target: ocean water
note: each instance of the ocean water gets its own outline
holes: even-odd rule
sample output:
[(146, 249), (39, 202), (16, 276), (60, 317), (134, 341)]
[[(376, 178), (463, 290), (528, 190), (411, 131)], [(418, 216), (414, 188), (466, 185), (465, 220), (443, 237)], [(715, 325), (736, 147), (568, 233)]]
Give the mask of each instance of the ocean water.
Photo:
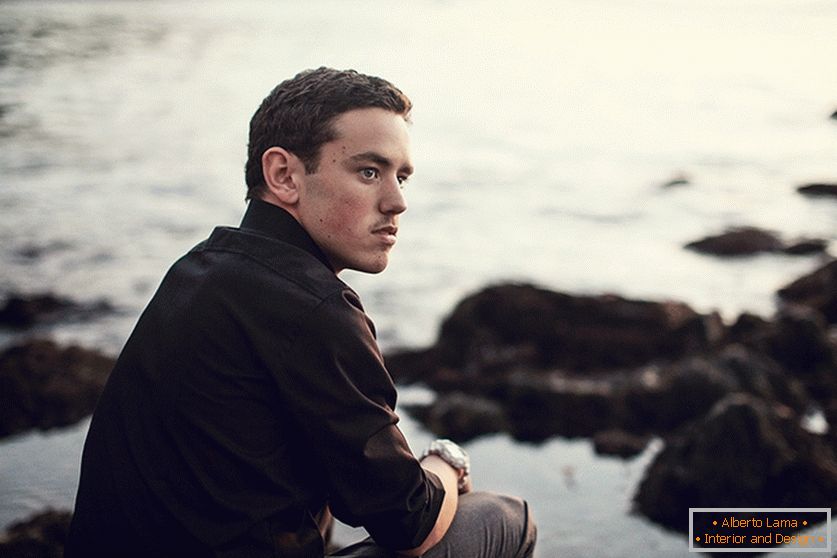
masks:
[[(219, 224), (237, 224), (244, 209), (243, 171), (248, 118), (275, 83), (302, 69), (323, 65), (356, 69), (391, 79), (414, 100), (412, 139), (417, 172), (407, 187), (408, 205), (389, 270), (380, 275), (343, 274), (361, 295), (379, 330), (382, 347), (423, 346), (434, 341), (440, 321), (463, 296), (495, 281), (526, 281), (575, 293), (611, 292), (639, 298), (684, 300), (700, 311), (718, 311), (729, 321), (744, 310), (767, 316), (775, 310), (775, 289), (818, 266), (820, 258), (770, 255), (725, 262), (684, 250), (683, 244), (732, 226), (753, 225), (775, 230), (786, 239), (811, 236), (837, 241), (837, 202), (802, 198), (794, 189), (805, 182), (837, 180), (837, 121), (828, 118), (837, 107), (837, 4), (827, 1), (787, 0), (578, 0), (361, 2), (178, 1), (0, 2), (0, 293), (52, 291), (82, 301), (109, 300), (119, 311), (95, 321), (46, 327), (36, 333), (117, 352), (171, 262)], [(660, 442), (632, 461), (597, 457), (586, 440), (553, 439), (542, 445), (521, 444), (499, 434), (470, 442), (477, 486), (521, 494), (531, 501), (540, 524), (539, 556), (687, 556), (686, 536), (669, 533), (630, 513), (630, 498)], [(66, 429), (22, 435), (0, 443), (0, 525), (48, 505), (71, 506), (86, 422)], [(418, 450), (431, 436), (406, 416), (403, 427)], [(691, 184), (666, 190), (660, 185), (683, 174)], [(0, 344), (15, 342), (17, 334), (2, 332)], [(405, 398), (430, 396), (412, 387)]]

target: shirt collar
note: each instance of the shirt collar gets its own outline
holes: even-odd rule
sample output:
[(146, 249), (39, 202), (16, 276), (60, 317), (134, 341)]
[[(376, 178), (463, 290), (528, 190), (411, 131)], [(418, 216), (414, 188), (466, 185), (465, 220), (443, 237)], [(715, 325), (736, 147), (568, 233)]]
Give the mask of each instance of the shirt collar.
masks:
[(308, 252), (319, 260), (328, 268), (333, 270), (326, 256), (298, 221), (288, 212), (280, 207), (253, 197), (250, 201), (241, 223), (240, 228), (283, 241)]

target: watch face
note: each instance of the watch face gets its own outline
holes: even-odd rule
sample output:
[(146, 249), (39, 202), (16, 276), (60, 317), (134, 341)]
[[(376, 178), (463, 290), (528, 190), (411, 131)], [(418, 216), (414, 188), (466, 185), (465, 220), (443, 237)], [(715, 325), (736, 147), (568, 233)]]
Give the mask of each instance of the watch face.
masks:
[(466, 476), (469, 471), (470, 467), (468, 454), (454, 442), (446, 439), (433, 441), (425, 455), (430, 454), (435, 454), (439, 456), (450, 465), (456, 469), (465, 470)]
[(467, 454), (458, 446), (454, 444), (447, 445), (448, 450), (453, 457), (458, 460), (464, 460), (467, 458)]
[(450, 463), (459, 468), (468, 468), (468, 456), (466, 452), (456, 444), (446, 439), (441, 445), (444, 453), (446, 453), (450, 460), (455, 463)]

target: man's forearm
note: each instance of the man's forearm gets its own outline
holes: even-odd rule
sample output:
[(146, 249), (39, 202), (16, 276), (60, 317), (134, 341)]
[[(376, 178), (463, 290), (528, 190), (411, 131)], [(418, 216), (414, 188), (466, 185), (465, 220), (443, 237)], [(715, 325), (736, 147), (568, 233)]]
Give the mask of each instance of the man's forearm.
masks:
[(441, 481), (445, 491), (443, 503), (435, 524), (431, 531), (421, 545), (416, 548), (399, 552), (400, 555), (411, 557), (421, 556), (441, 540), (449, 528), (456, 513), (458, 502), (458, 492), (459, 471), (434, 454), (422, 459), (421, 464), (424, 469), (436, 475)]

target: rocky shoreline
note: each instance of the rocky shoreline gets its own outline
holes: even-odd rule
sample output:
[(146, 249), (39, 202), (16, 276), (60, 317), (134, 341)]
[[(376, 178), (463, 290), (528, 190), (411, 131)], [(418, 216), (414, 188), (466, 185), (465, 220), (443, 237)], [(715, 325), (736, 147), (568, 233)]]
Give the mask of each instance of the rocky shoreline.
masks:
[(33, 339), (11, 347), (0, 353), (0, 438), (34, 429), (44, 430), (73, 424), (91, 414), (114, 363), (114, 359), (95, 350), (72, 345), (64, 347), (50, 340)]
[(33, 558), (62, 558), (72, 515), (70, 511), (48, 509), (11, 525), (0, 539), (0, 555), (10, 557)]
[[(837, 503), (837, 273), (837, 260), (832, 260), (777, 292), (778, 312), (770, 319), (744, 314), (727, 327), (717, 314), (699, 314), (683, 303), (629, 300), (618, 296), (574, 296), (524, 284), (494, 285), (464, 299), (443, 322), (437, 342), (427, 349), (395, 351), (387, 356), (387, 366), (399, 383), (424, 383), (439, 394), (433, 404), (407, 406), (407, 410), (437, 435), (465, 441), (493, 432), (505, 432), (522, 441), (539, 442), (554, 436), (591, 438), (598, 452), (627, 458), (641, 452), (652, 437), (661, 437), (665, 445), (646, 472), (635, 497), (636, 510), (665, 527), (684, 531), (688, 507), (724, 506), (828, 506)], [(805, 430), (813, 415), (829, 426)]]

